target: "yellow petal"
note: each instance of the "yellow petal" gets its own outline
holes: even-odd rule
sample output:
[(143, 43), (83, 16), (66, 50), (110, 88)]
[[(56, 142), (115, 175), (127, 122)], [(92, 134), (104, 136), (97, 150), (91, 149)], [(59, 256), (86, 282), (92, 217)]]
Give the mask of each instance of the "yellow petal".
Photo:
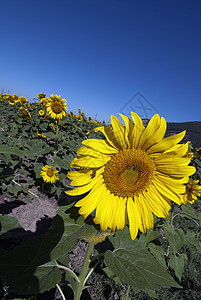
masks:
[(180, 196), (170, 189), (170, 187), (168, 188), (159, 181), (155, 179), (153, 183), (153, 184), (156, 189), (160, 194), (165, 196), (176, 203), (180, 205), (181, 203)]
[(79, 158), (75, 160), (75, 159), (71, 162), (70, 167), (75, 167), (90, 168), (97, 168), (101, 167), (107, 163), (111, 158), (110, 156), (102, 156), (97, 158), (89, 156), (82, 156), (84, 157), (79, 157)]
[(127, 148), (130, 149), (132, 147), (133, 143), (133, 135), (132, 137), (133, 127), (134, 127), (132, 121), (127, 116), (120, 114), (119, 114), (122, 118), (124, 120), (125, 126), (125, 130), (124, 134), (126, 145), (127, 143)]
[(96, 211), (96, 215), (94, 219), (93, 220), (95, 224), (101, 223), (100, 224), (102, 232), (103, 231), (105, 231), (109, 226), (112, 213), (112, 204), (110, 200), (110, 194), (109, 190), (105, 189), (107, 188), (105, 186), (101, 195), (101, 199), (97, 207)]
[(87, 196), (83, 199), (82, 199), (75, 204), (76, 207), (81, 207), (78, 213), (84, 215), (84, 219), (85, 218), (92, 212), (96, 209), (101, 198), (102, 193), (104, 189), (103, 184), (100, 180), (93, 188)]
[(185, 135), (186, 131), (183, 131), (183, 132), (165, 138), (160, 142), (150, 147), (146, 152), (149, 154), (151, 154), (157, 152), (161, 152), (161, 153), (169, 149), (174, 146), (182, 140)]
[(167, 202), (163, 200), (162, 196), (159, 196), (159, 193), (155, 190), (154, 192), (153, 188), (147, 192), (143, 193), (144, 197), (145, 205), (147, 205), (152, 212), (157, 216), (161, 218), (166, 218), (170, 215), (168, 213), (171, 207), (171, 205), (167, 203)]
[(117, 229), (122, 230), (125, 228), (127, 220), (127, 200), (124, 198), (122, 198), (116, 197), (116, 205), (117, 207), (115, 216), (117, 227)]
[(142, 146), (151, 135), (159, 128), (160, 124), (160, 118), (158, 114), (155, 114), (150, 120), (147, 126), (143, 132), (141, 136), (139, 141), (138, 146), (139, 147), (141, 148)]
[(66, 191), (64, 192), (68, 195), (74, 196), (81, 195), (91, 190), (98, 181), (103, 181), (102, 175), (98, 175), (100, 176), (95, 177), (91, 182), (83, 186), (77, 187), (75, 189)]
[(125, 149), (127, 148), (126, 145), (124, 135), (124, 127), (120, 121), (115, 116), (111, 115), (111, 122), (113, 130), (113, 131), (115, 138), (120, 146), (121, 146), (121, 149)]
[(139, 140), (145, 128), (141, 119), (135, 112), (131, 112), (131, 114), (134, 124), (132, 135), (133, 137), (133, 143), (132, 147), (137, 148), (138, 146)]
[(129, 222), (129, 229), (131, 237), (131, 238), (133, 241), (136, 237), (138, 233), (138, 225), (136, 221), (136, 213), (139, 213), (137, 212), (136, 212), (133, 199), (132, 198), (128, 198), (127, 205), (128, 216)]
[(105, 136), (108, 142), (113, 148), (120, 149), (120, 146), (116, 140), (113, 132), (111, 128), (109, 128), (106, 126), (103, 126), (95, 128), (97, 133), (97, 131), (98, 131), (102, 132)]
[(106, 154), (114, 154), (118, 152), (118, 150), (110, 145), (107, 141), (98, 139), (90, 139), (82, 141), (82, 145), (83, 144), (88, 147), (92, 148), (93, 150), (97, 151), (98, 154), (96, 155), (99, 155), (99, 152)]
[(167, 125), (165, 120), (162, 116), (160, 125), (159, 127), (154, 133), (150, 135), (142, 146), (141, 148), (144, 150), (148, 149), (151, 146), (155, 144), (160, 142), (163, 139), (166, 132)]
[(196, 169), (192, 166), (179, 166), (171, 165), (171, 167), (168, 165), (156, 165), (156, 170), (162, 173), (166, 174), (170, 176), (179, 177), (184, 177), (193, 175), (196, 171)]

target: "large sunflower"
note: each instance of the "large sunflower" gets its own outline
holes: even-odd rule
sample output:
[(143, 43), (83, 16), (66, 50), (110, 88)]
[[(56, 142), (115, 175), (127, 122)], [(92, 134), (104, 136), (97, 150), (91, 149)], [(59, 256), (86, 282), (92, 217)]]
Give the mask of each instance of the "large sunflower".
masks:
[(67, 110), (66, 101), (65, 99), (61, 99), (61, 96), (54, 95), (52, 94), (48, 99), (48, 101), (46, 105), (47, 109), (47, 111), (51, 116), (52, 118), (61, 119), (66, 116), (66, 114), (65, 110)]
[(70, 184), (77, 187), (73, 190), (65, 192), (69, 195), (79, 195), (89, 192), (86, 196), (75, 204), (76, 207), (81, 207), (78, 212), (83, 215), (84, 219), (92, 212), (96, 209), (96, 214), (94, 220), (95, 224), (99, 224), (104, 232), (108, 227), (114, 232), (116, 228), (122, 230), (126, 225), (128, 215), (130, 233), (133, 240), (136, 237), (139, 229), (144, 233), (149, 229), (153, 228), (154, 222), (153, 214), (162, 218), (168, 218), (171, 205), (171, 200), (178, 204), (182, 204), (180, 194), (185, 193), (188, 176), (192, 175), (195, 171), (194, 167), (188, 165), (191, 159), (184, 156), (188, 149), (188, 143), (182, 145), (178, 144), (184, 137), (186, 131), (164, 138), (166, 130), (166, 122), (164, 118), (160, 118), (158, 114), (154, 115), (145, 128), (141, 119), (135, 112), (131, 112), (133, 122), (126, 116), (120, 114), (125, 123), (125, 127), (115, 116), (111, 116), (111, 128), (104, 126), (98, 127), (97, 130), (103, 133), (107, 140), (89, 139), (82, 142), (83, 146), (77, 151), (78, 157), (71, 162), (71, 167), (78, 169), (68, 173), (68, 177), (73, 181)]

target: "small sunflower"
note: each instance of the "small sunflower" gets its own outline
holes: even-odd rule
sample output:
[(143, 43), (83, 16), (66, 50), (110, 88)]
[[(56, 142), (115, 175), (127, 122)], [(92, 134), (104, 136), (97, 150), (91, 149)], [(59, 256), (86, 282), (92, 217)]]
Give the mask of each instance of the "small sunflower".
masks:
[(47, 118), (51, 117), (50, 116), (49, 113), (45, 113), (44, 117)]
[(12, 97), (16, 104), (18, 101), (19, 101), (18, 96), (15, 94), (13, 94)]
[(76, 116), (78, 121), (82, 121), (83, 117), (81, 115), (77, 115), (79, 116)]
[(75, 124), (74, 127), (75, 132), (77, 132), (77, 126)]
[(51, 122), (49, 125), (53, 132), (57, 131), (56, 130), (53, 124)]
[(42, 93), (39, 93), (38, 95), (38, 99), (40, 99), (40, 100), (44, 98), (46, 98), (46, 94)]
[(27, 104), (28, 102), (27, 98), (23, 96), (21, 96), (18, 98), (21, 103), (23, 104)]
[(197, 148), (199, 149), (196, 149), (195, 155), (200, 158), (201, 158), (201, 148)]
[(54, 170), (51, 166), (47, 165), (41, 169), (44, 171), (41, 171), (41, 175), (44, 181), (47, 182), (53, 183), (57, 181), (55, 180), (59, 180), (59, 178), (57, 174), (59, 171), (55, 169)]
[(83, 130), (83, 132), (85, 135), (89, 135), (90, 131), (88, 130)]
[(41, 139), (45, 140), (46, 138), (46, 136), (42, 134), (38, 133), (37, 132), (37, 136)]
[(92, 120), (93, 119), (89, 116), (88, 118), (90, 122)]
[(46, 113), (42, 110), (39, 110), (39, 115), (42, 116)]
[(65, 114), (69, 117), (73, 116), (69, 113)]
[(52, 118), (61, 119), (66, 116), (66, 114), (65, 110), (67, 110), (66, 101), (65, 99), (61, 99), (61, 96), (54, 95), (52, 94), (48, 99), (48, 103), (46, 104), (47, 110), (47, 111), (50, 115)]
[(70, 115), (73, 116), (75, 114), (71, 111), (70, 110)]
[(193, 203), (197, 200), (197, 196), (200, 196), (201, 190), (201, 186), (198, 185), (199, 180), (189, 180), (187, 184), (185, 184), (186, 188), (186, 189), (185, 193), (181, 195), (182, 202), (185, 204), (189, 203), (188, 202), (192, 204)]
[(27, 118), (25, 119), (30, 119), (31, 117), (31, 115), (28, 110), (22, 107), (20, 107), (20, 111), (23, 117)]
[(16, 101), (14, 100), (12, 96), (8, 99), (8, 103), (11, 105), (15, 105)]
[(187, 152), (184, 156), (191, 159), (194, 157), (194, 153), (192, 151), (193, 148), (192, 145), (190, 141), (186, 142), (188, 143), (188, 148)]
[(87, 192), (90, 192), (75, 204), (76, 207), (80, 207), (79, 213), (83, 215), (84, 219), (95, 210), (95, 214), (94, 223), (101, 225), (102, 232), (109, 228), (113, 231), (117, 229), (122, 230), (126, 225), (128, 216), (131, 239), (135, 239), (139, 230), (144, 233), (149, 229), (153, 228), (154, 222), (153, 214), (161, 218), (168, 218), (172, 200), (179, 205), (182, 203), (180, 194), (185, 193), (186, 188), (185, 185), (188, 181), (190, 175), (194, 174), (196, 170), (193, 166), (188, 166), (190, 159), (183, 156), (188, 150), (188, 144), (177, 144), (182, 140), (185, 135), (185, 131), (175, 135), (164, 138), (167, 126), (166, 122), (164, 118), (160, 118), (158, 114), (154, 115), (145, 128), (141, 119), (135, 112), (131, 112), (133, 122), (127, 116), (119, 114), (125, 122), (125, 127), (115, 116), (111, 116), (111, 123), (112, 127), (104, 126), (98, 127), (96, 131), (99, 131), (105, 136), (106, 140), (94, 139), (89, 139), (82, 142), (83, 146), (77, 151), (77, 156), (71, 163), (71, 167), (78, 170), (69, 172), (67, 176), (72, 180), (71, 185), (76, 187), (74, 190), (66, 191), (69, 196), (81, 195)]
[(44, 106), (46, 106), (48, 102), (49, 101), (45, 98), (43, 98), (40, 100), (40, 104)]

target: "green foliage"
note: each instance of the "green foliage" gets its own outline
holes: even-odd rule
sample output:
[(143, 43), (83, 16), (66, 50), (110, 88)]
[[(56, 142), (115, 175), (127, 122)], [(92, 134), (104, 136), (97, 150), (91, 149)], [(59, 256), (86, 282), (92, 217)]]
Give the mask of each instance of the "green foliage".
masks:
[[(70, 187), (65, 176), (70, 169), (70, 164), (83, 140), (90, 138), (103, 138), (101, 132), (97, 133), (93, 130), (100, 123), (93, 121), (89, 122), (82, 111), (78, 114), (83, 117), (81, 121), (72, 113), (59, 122), (46, 116), (46, 108), (39, 101), (25, 105), (19, 102), (12, 106), (6, 101), (0, 101), (0, 175), (1, 182), (0, 191), (12, 200), (20, 200), (24, 197), (30, 201), (37, 197), (33, 192), (33, 188), (46, 197), (54, 197), (65, 205), (59, 207), (56, 215), (47, 231), (39, 236), (31, 235), (21, 227), (17, 219), (5, 215), (0, 217), (0, 239), (1, 243), (0, 254), (0, 275), (9, 287), (9, 292), (13, 292), (31, 299), (30, 295), (37, 295), (53, 288), (58, 284), (63, 288), (66, 284), (76, 293), (82, 279), (82, 271), (73, 268), (71, 262), (71, 256), (82, 241), (88, 242), (90, 236), (100, 232), (100, 228), (94, 225), (89, 216), (85, 222), (74, 206), (74, 202), (83, 197), (63, 197), (64, 191)], [(123, 230), (112, 233), (106, 240), (98, 244), (94, 251), (86, 269), (86, 277), (93, 272), (92, 280), (82, 281), (84, 290), (89, 283), (96, 291), (97, 299), (109, 299), (108, 293), (105, 297), (103, 292), (110, 286), (110, 299), (114, 298), (115, 291), (120, 291), (121, 299), (182, 299), (199, 298), (199, 278), (201, 246), (200, 231), (201, 222), (200, 201), (198, 200), (194, 205), (184, 205), (180, 208), (175, 205), (169, 219), (161, 220), (155, 217), (155, 225), (153, 230), (148, 230), (146, 234), (139, 234), (137, 239), (132, 241), (127, 227)], [(44, 182), (41, 176), (42, 166), (49, 165), (58, 170), (59, 180), (51, 184)], [(198, 171), (191, 177), (196, 180), (201, 180), (201, 161), (198, 157), (194, 157), (192, 163)], [(19, 238), (18, 244), (8, 251), (3, 248), (7, 242)], [(20, 112), (20, 107), (27, 109), (31, 115), (31, 119), (26, 119)], [(189, 282), (193, 276), (197, 289), (193, 290)], [(39, 113), (40, 109), (45, 111), (43, 117)], [(191, 151), (195, 152), (192, 146)]]

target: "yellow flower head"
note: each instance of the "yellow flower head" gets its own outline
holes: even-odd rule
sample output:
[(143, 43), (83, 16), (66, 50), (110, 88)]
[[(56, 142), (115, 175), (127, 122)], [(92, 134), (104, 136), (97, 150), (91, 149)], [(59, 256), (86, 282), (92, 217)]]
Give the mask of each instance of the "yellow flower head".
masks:
[(82, 121), (83, 117), (80, 115), (78, 115), (77, 118), (78, 121)]
[(195, 155), (199, 158), (201, 158), (201, 148), (198, 148), (195, 153)]
[(37, 136), (41, 139), (46, 139), (46, 136), (42, 134), (38, 133), (37, 132)]
[(88, 130), (83, 130), (83, 133), (85, 133), (85, 135), (89, 135), (90, 131)]
[(40, 100), (40, 104), (44, 106), (46, 106), (46, 105), (48, 102), (49, 101), (45, 98), (43, 98)]
[(89, 118), (89, 122), (90, 121), (93, 119), (89, 116), (88, 120)]
[(39, 110), (39, 115), (42, 116), (46, 113), (42, 110)]
[(23, 104), (27, 104), (28, 102), (29, 101), (25, 98), (27, 97), (21, 96), (18, 98), (21, 103)]
[(77, 127), (78, 126), (74, 125), (75, 132), (77, 132)]
[(70, 110), (70, 115), (73, 116), (75, 114), (71, 111)]
[(42, 93), (39, 93), (38, 95), (38, 99), (46, 98), (46, 94)]
[(185, 184), (186, 188), (186, 189), (185, 193), (181, 195), (182, 202), (185, 204), (189, 203), (188, 202), (192, 204), (193, 203), (194, 203), (197, 198), (197, 196), (200, 196), (201, 190), (201, 186), (198, 185), (199, 180), (189, 180), (187, 184)]
[(55, 132), (56, 131), (54, 126), (51, 122), (49, 125), (53, 132)]
[(25, 119), (30, 119), (31, 117), (31, 115), (28, 110), (22, 107), (20, 107), (20, 111), (23, 117), (27, 118)]
[(51, 166), (47, 165), (41, 169), (44, 171), (41, 171), (41, 175), (44, 181), (47, 182), (53, 183), (57, 180), (59, 180), (57, 173), (60, 171), (57, 170), (52, 168)]
[(73, 190), (65, 191), (69, 195), (75, 196), (90, 192), (75, 204), (76, 207), (80, 207), (79, 213), (83, 215), (84, 219), (95, 210), (95, 214), (94, 223), (99, 224), (103, 232), (109, 227), (113, 232), (117, 229), (122, 230), (126, 225), (128, 216), (131, 239), (135, 239), (139, 230), (144, 233), (149, 229), (153, 228), (154, 222), (153, 214), (161, 218), (168, 218), (172, 200), (179, 205), (182, 203), (180, 195), (186, 191), (185, 185), (188, 181), (188, 177), (196, 172), (194, 166), (188, 166), (190, 159), (183, 156), (187, 151), (188, 147), (187, 143), (182, 145), (178, 144), (185, 135), (185, 131), (175, 135), (164, 138), (167, 126), (166, 122), (164, 118), (160, 118), (158, 114), (154, 115), (145, 128), (141, 119), (135, 112), (131, 112), (132, 120), (126, 116), (120, 114), (125, 124), (125, 127), (115, 116), (111, 116), (111, 128), (107, 126), (103, 126), (96, 128), (105, 136), (105, 140), (95, 139), (87, 139), (82, 142), (83, 146), (77, 151), (77, 156), (71, 163), (71, 167), (78, 169), (68, 173), (68, 178), (72, 180), (71, 185), (77, 187)]
[(67, 116), (70, 117), (72, 116), (71, 113), (67, 113)]
[(12, 97), (15, 102), (18, 102), (19, 100), (17, 95), (15, 94), (13, 94)]
[(44, 117), (47, 118), (49, 118), (51, 116), (47, 113), (45, 113)]
[(48, 103), (46, 104), (47, 110), (51, 117), (55, 119), (61, 119), (66, 116), (66, 114), (65, 110), (67, 110), (66, 101), (65, 99), (61, 99), (61, 96), (54, 95), (52, 94), (48, 99)]
[(9, 98), (7, 98), (9, 104), (11, 105), (15, 105), (16, 101), (15, 100), (11, 95)]

